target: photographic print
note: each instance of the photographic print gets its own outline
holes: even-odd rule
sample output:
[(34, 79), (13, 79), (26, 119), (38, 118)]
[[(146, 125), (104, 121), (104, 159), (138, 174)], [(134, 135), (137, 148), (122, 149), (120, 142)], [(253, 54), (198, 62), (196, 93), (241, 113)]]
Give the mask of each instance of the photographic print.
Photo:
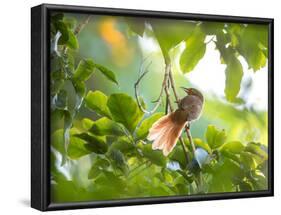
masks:
[(174, 198), (205, 197), (216, 195), (221, 197), (246, 193), (250, 196), (260, 192), (268, 192), (271, 188), (270, 150), (271, 145), (270, 116), (270, 77), (271, 73), (269, 63), (270, 31), (269, 24), (230, 20), (209, 20), (205, 18), (176, 18), (149, 16), (139, 16), (116, 14), (55, 10), (51, 10), (48, 14), (48, 84), (48, 105), (50, 117), (48, 150), (49, 168), (49, 200), (51, 204), (90, 202), (122, 201), (154, 199), (166, 198), (166, 202)]

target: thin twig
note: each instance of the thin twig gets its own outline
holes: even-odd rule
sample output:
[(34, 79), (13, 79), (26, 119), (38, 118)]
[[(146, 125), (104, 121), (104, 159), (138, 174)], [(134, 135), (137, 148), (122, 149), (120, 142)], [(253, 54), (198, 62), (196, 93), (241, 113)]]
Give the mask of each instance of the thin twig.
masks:
[(151, 64), (150, 62), (149, 64), (146, 68), (144, 72), (141, 75), (142, 67), (141, 65), (140, 70), (140, 75), (138, 79), (134, 85), (135, 92), (135, 96), (137, 103), (138, 106), (142, 112), (149, 114), (151, 114), (155, 112), (161, 103), (161, 98), (163, 94), (166, 80), (168, 79), (166, 77), (166, 79), (164, 78), (160, 92), (160, 93), (157, 99), (154, 101), (155, 105), (151, 111), (149, 111), (143, 107), (140, 101), (139, 90), (138, 88), (141, 81), (144, 77), (149, 71), (148, 68)]

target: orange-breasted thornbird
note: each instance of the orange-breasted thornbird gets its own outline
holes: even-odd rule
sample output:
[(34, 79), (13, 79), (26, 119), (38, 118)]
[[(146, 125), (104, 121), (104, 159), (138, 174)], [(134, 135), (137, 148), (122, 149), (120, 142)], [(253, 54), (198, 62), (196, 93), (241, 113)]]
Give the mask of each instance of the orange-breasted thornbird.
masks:
[(172, 151), (176, 144), (178, 139), (181, 134), (182, 130), (188, 122), (196, 120), (200, 117), (202, 110), (204, 102), (204, 98), (202, 94), (199, 90), (192, 88), (183, 88), (187, 95), (179, 101), (179, 108), (175, 111), (168, 114), (162, 117), (155, 122), (150, 129), (147, 139), (154, 142), (152, 144), (152, 149), (156, 149), (163, 150), (163, 154), (166, 156)]

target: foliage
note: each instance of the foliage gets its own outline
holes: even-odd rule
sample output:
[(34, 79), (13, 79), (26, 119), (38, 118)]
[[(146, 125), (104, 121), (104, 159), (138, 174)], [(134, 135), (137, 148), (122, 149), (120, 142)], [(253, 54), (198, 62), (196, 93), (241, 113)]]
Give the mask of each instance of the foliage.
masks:
[[(123, 92), (108, 93), (97, 90), (87, 90), (87, 81), (96, 76), (98, 72), (105, 77), (109, 85), (118, 85), (118, 77), (109, 67), (102, 65), (91, 58), (83, 58), (76, 52), (79, 48), (78, 36), (76, 31), (77, 23), (75, 19), (71, 19), (63, 14), (54, 14), (51, 18), (51, 112), (52, 116), (51, 157), (52, 201), (59, 202), (110, 199), (175, 195), (189, 195), (201, 193), (254, 191), (267, 189), (267, 149), (264, 143), (253, 141), (244, 141), (228, 138), (228, 132), (215, 125), (209, 124), (205, 129), (203, 137), (192, 139), (197, 150), (192, 154), (192, 146), (188, 138), (183, 137), (183, 143), (188, 150), (189, 162), (187, 166), (183, 149), (179, 142), (168, 157), (163, 156), (162, 151), (152, 150), (151, 143), (146, 139), (149, 129), (155, 121), (165, 114), (160, 110), (149, 116), (143, 114), (134, 98)], [(228, 102), (236, 102), (243, 75), (243, 67), (238, 56), (242, 56), (246, 61), (249, 67), (256, 71), (265, 66), (267, 57), (267, 34), (266, 27), (261, 25), (231, 24), (200, 22), (171, 21), (148, 20), (126, 18), (127, 28), (142, 37), (149, 23), (166, 61), (170, 51), (181, 43), (185, 46), (179, 61), (182, 72), (187, 73), (191, 72), (204, 56), (207, 44), (206, 37), (211, 35), (217, 49), (220, 53), (221, 63), (226, 64), (225, 97)], [(79, 160), (88, 159), (91, 164), (88, 168), (79, 166)], [(86, 172), (86, 179), (81, 179), (82, 169)], [(82, 108), (88, 111), (86, 116), (80, 113)], [(70, 104), (74, 99), (74, 106)]]

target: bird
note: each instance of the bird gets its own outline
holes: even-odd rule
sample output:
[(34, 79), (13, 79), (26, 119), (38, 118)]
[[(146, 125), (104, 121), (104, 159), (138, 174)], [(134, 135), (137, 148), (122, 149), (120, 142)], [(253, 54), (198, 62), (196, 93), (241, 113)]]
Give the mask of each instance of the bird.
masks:
[(187, 95), (180, 100), (178, 105), (178, 109), (160, 118), (155, 122), (154, 122), (149, 130), (147, 138), (149, 141), (153, 141), (152, 146), (152, 150), (162, 150), (164, 156), (168, 156), (175, 146), (179, 137), (180, 137), (182, 130), (187, 124), (200, 118), (202, 111), (204, 103), (204, 97), (202, 93), (198, 90), (194, 88), (188, 88), (182, 87)]

